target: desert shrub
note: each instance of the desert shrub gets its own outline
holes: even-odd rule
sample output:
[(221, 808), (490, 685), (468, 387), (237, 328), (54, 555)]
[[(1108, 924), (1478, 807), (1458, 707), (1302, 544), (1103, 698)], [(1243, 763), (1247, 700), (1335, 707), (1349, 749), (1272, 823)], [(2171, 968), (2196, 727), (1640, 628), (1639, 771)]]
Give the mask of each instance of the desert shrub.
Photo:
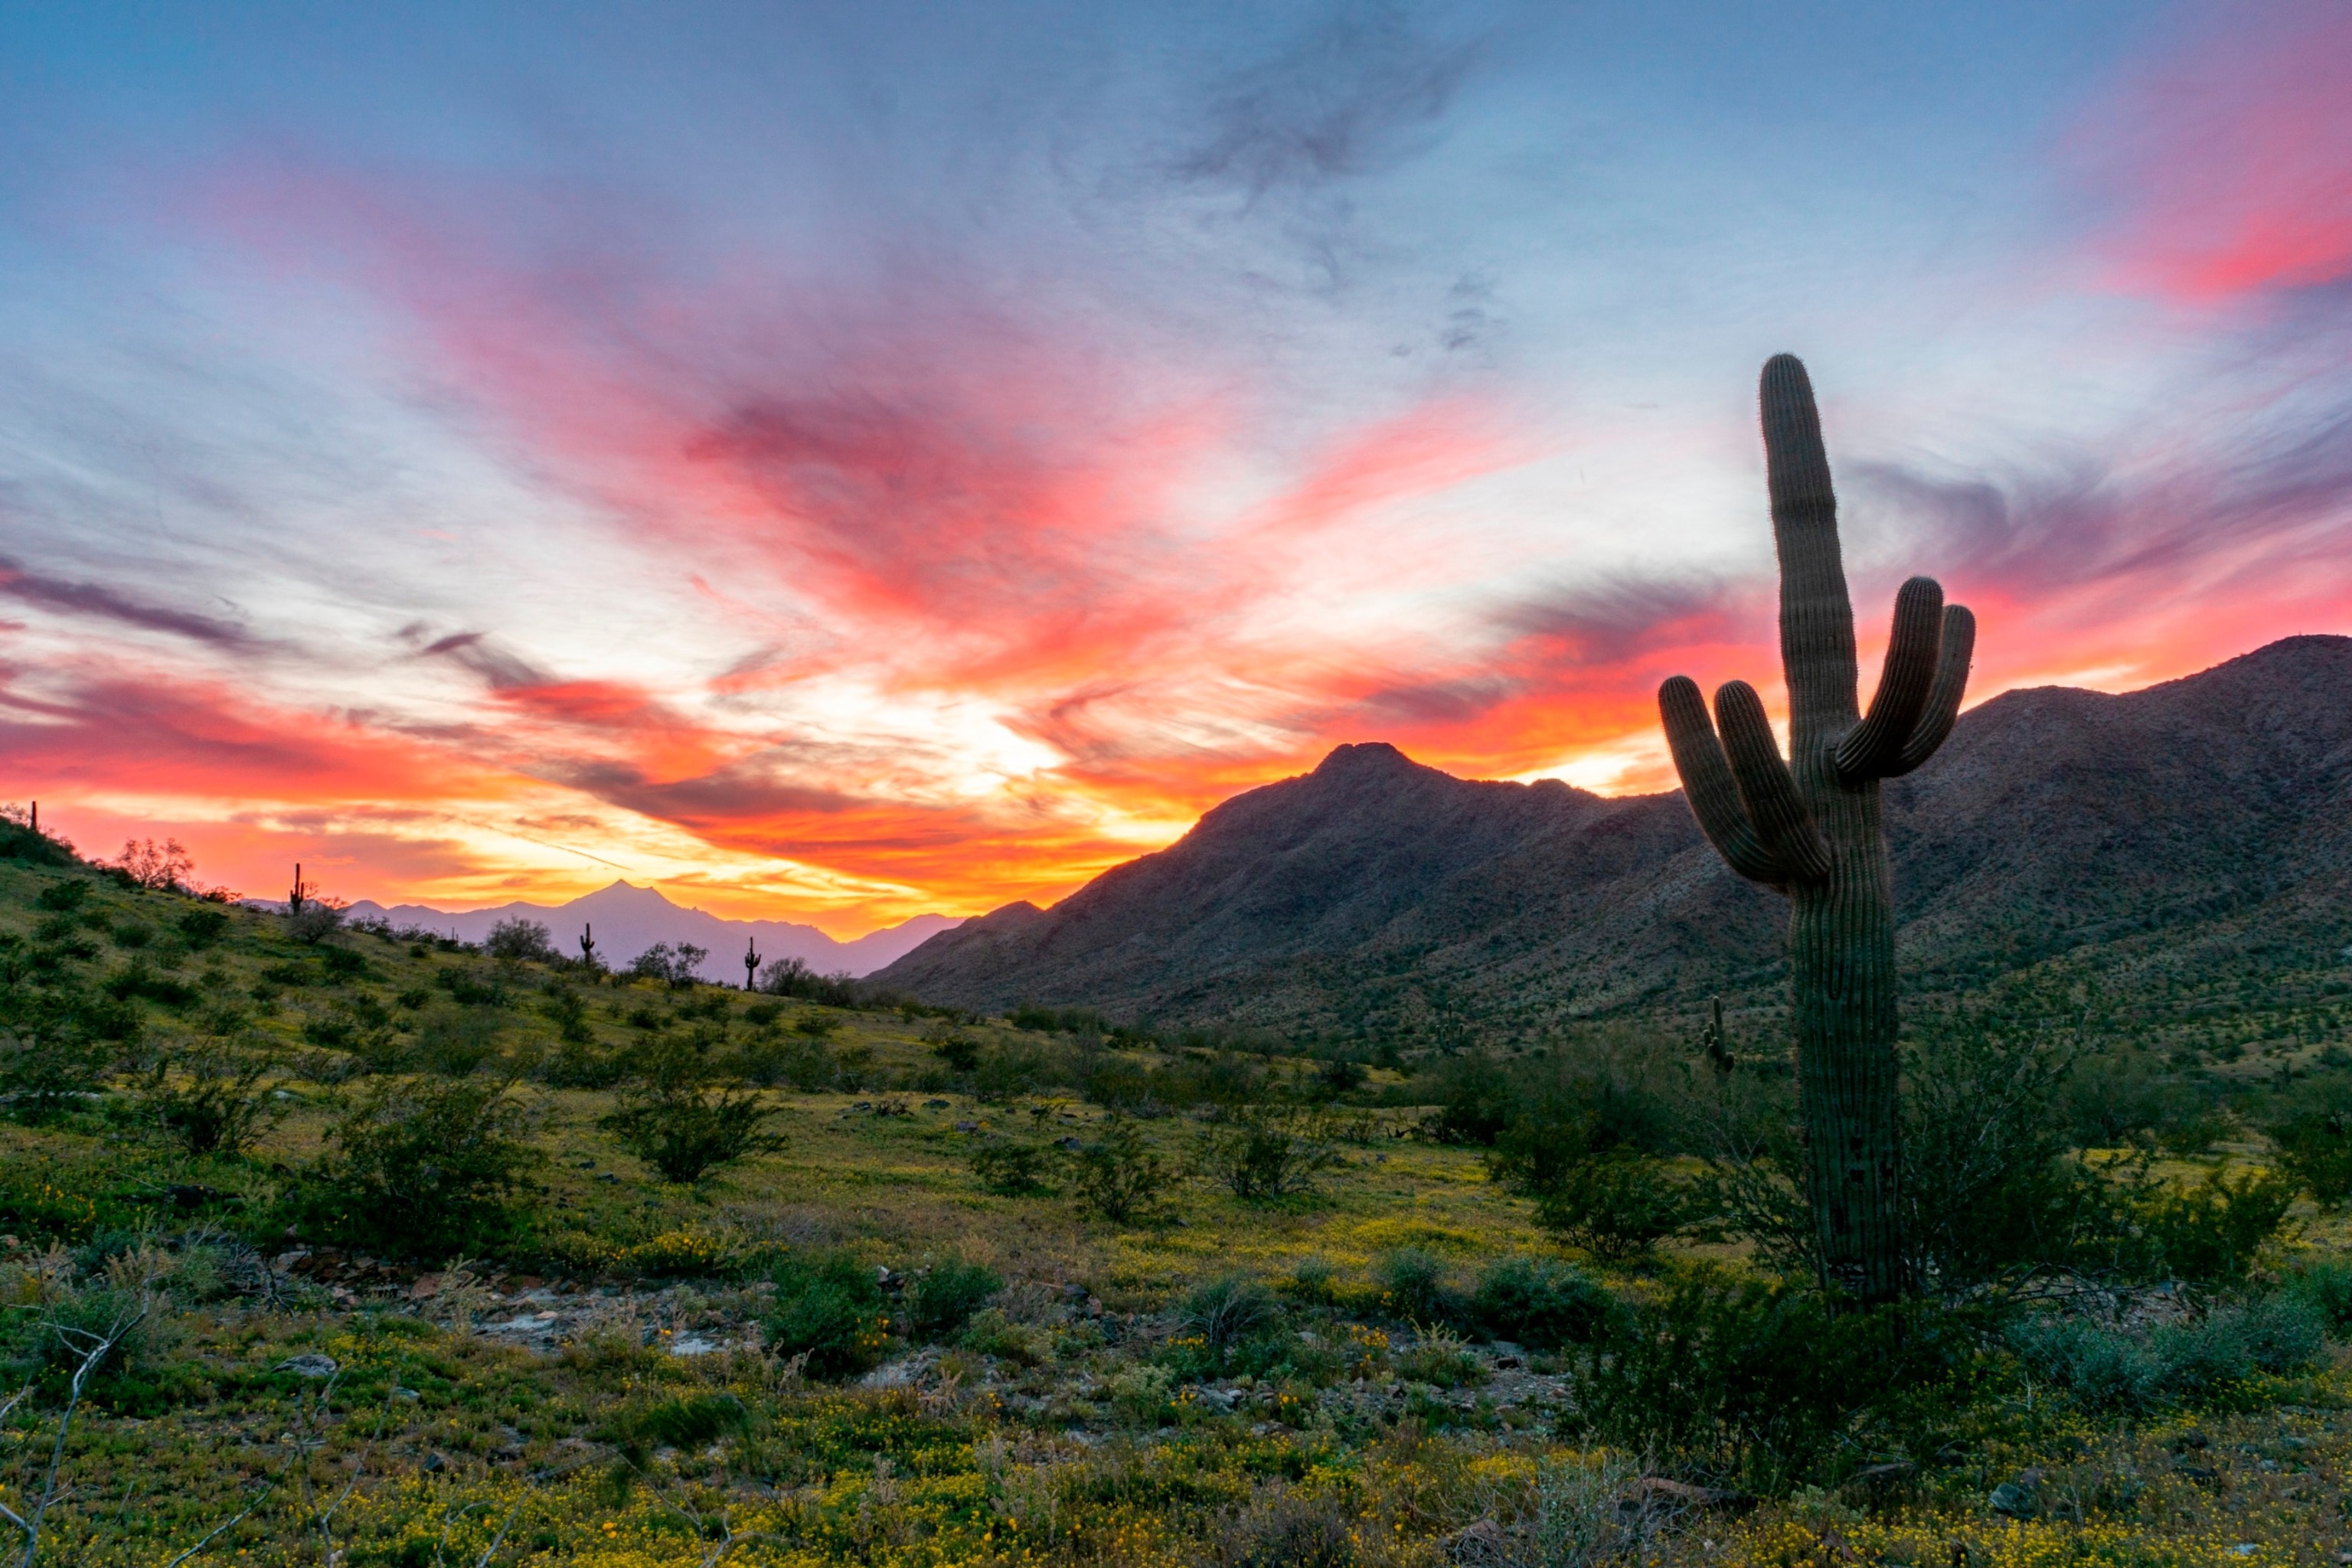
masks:
[(1391, 1317), (1415, 1323), (1438, 1323), (1455, 1320), (1462, 1312), (1462, 1303), (1449, 1283), (1447, 1268), (1433, 1255), (1416, 1248), (1402, 1248), (1385, 1254), (1374, 1261), (1372, 1276), (1381, 1291), (1381, 1305)]
[(629, 1065), (622, 1052), (603, 1049), (591, 1043), (565, 1041), (539, 1063), (538, 1077), (551, 1087), (597, 1089), (610, 1089), (628, 1076)]
[(630, 1468), (642, 1469), (655, 1450), (665, 1447), (686, 1451), (701, 1451), (720, 1438), (741, 1434), (751, 1426), (751, 1412), (733, 1394), (721, 1392), (694, 1394), (626, 1404), (607, 1420), (596, 1436), (612, 1446)]
[(2139, 1215), (2145, 1239), (2159, 1268), (2172, 1278), (2196, 1282), (2226, 1283), (2244, 1280), (2263, 1247), (2279, 1234), (2298, 1190), (2296, 1183), (2275, 1172), (2246, 1172), (2232, 1179), (2218, 1165), (2199, 1184), (2158, 1188), (2140, 1201)]
[(1471, 1323), (1490, 1337), (1542, 1350), (1590, 1342), (1605, 1330), (1621, 1304), (1603, 1286), (1581, 1271), (1546, 1258), (1511, 1258), (1497, 1262), (1481, 1275), (1468, 1299), (1465, 1315)]
[(1004, 1289), (1003, 1278), (987, 1266), (950, 1258), (919, 1273), (907, 1300), (908, 1321), (915, 1337), (927, 1342), (947, 1341), (961, 1331), (971, 1317)]
[(27, 819), (12, 806), (0, 810), (0, 858), (24, 864), (64, 868), (74, 864), (75, 859), (70, 844), (35, 829)]
[(192, 951), (204, 952), (215, 945), (228, 931), (231, 917), (220, 909), (200, 907), (182, 911), (175, 922), (176, 929)]
[(672, 944), (656, 942), (641, 952), (634, 959), (625, 973), (632, 976), (662, 982), (674, 990), (685, 990), (699, 982), (698, 966), (708, 955), (708, 950), (688, 943)]
[(1171, 1176), (1133, 1120), (1115, 1113), (1104, 1121), (1099, 1137), (1083, 1144), (1074, 1154), (1074, 1185), (1084, 1204), (1104, 1218), (1118, 1224), (1144, 1216), (1164, 1201)]
[(2307, 1303), (2289, 1298), (2216, 1308), (2205, 1315), (2135, 1332), (2074, 1316), (2049, 1314), (2022, 1319), (2009, 1329), (2008, 1342), (2026, 1368), (2044, 1384), (2064, 1389), (2084, 1407), (2097, 1413), (2140, 1414), (2177, 1405), (2210, 1402), (2257, 1373), (2282, 1374), (2306, 1370), (2317, 1363), (2325, 1342), (2322, 1319)]
[(436, 1257), (492, 1246), (510, 1238), (519, 1222), (511, 1205), (541, 1157), (520, 1138), (525, 1113), (505, 1085), (462, 1079), (418, 1079), (383, 1083), (363, 1101), (347, 1110), (328, 1133), (331, 1150), (313, 1168), (294, 1200), (298, 1219), (331, 1238), (417, 1256)]
[(973, 1173), (989, 1192), (1009, 1196), (1025, 1195), (1045, 1191), (1045, 1175), (1050, 1163), (1047, 1148), (1012, 1140), (992, 1139), (974, 1148), (969, 1158)]
[(1043, 1359), (1037, 1335), (1030, 1329), (1014, 1321), (1000, 1309), (991, 1307), (976, 1313), (958, 1341), (964, 1349), (1024, 1365), (1033, 1365)]
[(75, 877), (47, 883), (36, 896), (35, 906), (42, 910), (53, 913), (71, 913), (80, 910), (86, 905), (91, 884), (88, 881)]
[(838, 1070), (832, 1052), (818, 1039), (804, 1037), (782, 1039), (761, 1037), (746, 1042), (738, 1051), (738, 1069), (748, 1081), (767, 1085), (787, 1084), (801, 1092), (815, 1092), (832, 1086)]
[(691, 1184), (713, 1169), (782, 1145), (781, 1140), (762, 1131), (763, 1123), (775, 1112), (749, 1092), (711, 1085), (706, 1057), (690, 1043), (670, 1039), (655, 1043), (641, 1060), (639, 1079), (598, 1123), (632, 1152), (673, 1183)]
[(983, 1052), (972, 1072), (972, 1091), (975, 1097), (987, 1103), (1003, 1103), (1033, 1091), (1051, 1075), (1046, 1055), (1033, 1047), (1006, 1047)]
[(1333, 1058), (1321, 1064), (1315, 1076), (1316, 1089), (1323, 1097), (1335, 1099), (1352, 1092), (1361, 1087), (1367, 1079), (1367, 1070), (1362, 1064), (1348, 1058)]
[(1317, 1107), (1261, 1105), (1234, 1110), (1203, 1136), (1202, 1165), (1238, 1199), (1268, 1201), (1310, 1190), (1316, 1176), (1339, 1163), (1332, 1119), (1328, 1111)]
[(13, 1115), (26, 1121), (45, 1121), (100, 1090), (120, 1059), (121, 1052), (105, 1038), (94, 1038), (81, 1026), (88, 1019), (68, 1016), (47, 1021), (51, 1026), (18, 1035), (0, 1035), (0, 1091)]
[(1244, 1276), (1228, 1275), (1193, 1289), (1182, 1301), (1176, 1315), (1180, 1332), (1200, 1338), (1212, 1349), (1223, 1350), (1280, 1326), (1285, 1319), (1280, 1301), (1261, 1283)]
[(1337, 1304), (1339, 1298), (1339, 1273), (1330, 1262), (1321, 1258), (1307, 1258), (1299, 1261), (1287, 1278), (1277, 1281), (1276, 1287), (1281, 1293), (1296, 1302), (1311, 1307), (1328, 1308)]
[[(1513, 1184), (1535, 1196), (1538, 1222), (1567, 1243), (1604, 1260), (1624, 1260), (1647, 1255), (1662, 1241), (1685, 1232), (1706, 1213), (1704, 1193), (1694, 1180), (1667, 1161), (1622, 1147), (1575, 1160), (1538, 1187), (1523, 1173)], [(1515, 1180), (1505, 1163), (1506, 1181)]]
[(2108, 1269), (2129, 1267), (2129, 1217), (2121, 1211), (2117, 1185), (2084, 1163), (2071, 1145), (2081, 1114), (2071, 1115), (2064, 1096), (2079, 1064), (2071, 1053), (2032, 1037), (2012, 1039), (1968, 1023), (1929, 1036), (1905, 1058), (1903, 1197), (1906, 1237), (1916, 1277), (1951, 1290), (2037, 1266)]
[[(2063, 1120), (2063, 1141), (2080, 1149), (2110, 1149), (2134, 1143), (2147, 1144), (2172, 1139), (2206, 1120), (2210, 1109), (2195, 1089), (2139, 1052), (2115, 1051), (2075, 1058), (2058, 1089), (2054, 1110)], [(2194, 1136), (2200, 1144), (2209, 1136), (2201, 1131)]]
[(511, 917), (496, 921), (483, 942), (483, 951), (491, 957), (509, 962), (553, 962), (560, 958), (547, 925), (520, 917)]
[(1395, 1371), (1404, 1379), (1451, 1390), (1483, 1381), (1486, 1368), (1459, 1335), (1441, 1325), (1423, 1325), (1411, 1348), (1395, 1357)]
[(270, 1063), (258, 1054), (237, 1055), (217, 1046), (205, 1046), (169, 1055), (157, 1060), (140, 1098), (142, 1108), (193, 1156), (243, 1153), (264, 1131), (284, 1117), (286, 1104), (261, 1084)]
[(1429, 1132), (1445, 1142), (1491, 1146), (1514, 1118), (1518, 1087), (1502, 1064), (1481, 1053), (1450, 1058), (1413, 1086), (1419, 1094), (1434, 1100), (1438, 1108), (1427, 1123)]
[(970, 1073), (975, 1069), (980, 1060), (980, 1049), (977, 1042), (961, 1034), (949, 1034), (931, 1044), (931, 1052), (950, 1069), (958, 1073)]
[(769, 994), (809, 1000), (826, 1005), (847, 1008), (857, 1006), (862, 999), (856, 980), (845, 974), (820, 975), (809, 968), (805, 962), (797, 958), (782, 958), (771, 963), (760, 971), (757, 984), (759, 990)]
[(373, 972), (364, 954), (354, 948), (338, 944), (321, 944), (316, 952), (326, 979), (329, 984), (342, 984), (368, 977)]
[(593, 1045), (596, 1038), (589, 1022), (586, 1005), (578, 991), (570, 985), (552, 984), (541, 1005), (544, 1015), (557, 1026), (559, 1038), (563, 1044), (577, 1047)]
[(1829, 1479), (1840, 1458), (1878, 1443), (1904, 1447), (1895, 1426), (1939, 1403), (1927, 1395), (1952, 1384), (1978, 1356), (1981, 1332), (1973, 1322), (1916, 1305), (1835, 1311), (1813, 1293), (1777, 1284), (1737, 1281), (1710, 1270), (1693, 1270), (1662, 1299), (1630, 1304), (1580, 1355), (1579, 1394), (1583, 1417), (1595, 1436), (1655, 1464), (1684, 1467), (1773, 1494), (1808, 1479)]
[(103, 982), (103, 991), (111, 997), (124, 1002), (142, 998), (175, 1009), (184, 1008), (198, 999), (194, 987), (169, 974), (157, 972), (143, 954), (134, 958)]
[(1604, 1258), (1637, 1257), (1698, 1219), (1702, 1209), (1698, 1184), (1659, 1157), (1674, 1152), (1684, 1142), (1683, 1118), (1660, 1079), (1656, 1045), (1633, 1037), (1607, 1036), (1512, 1072), (1507, 1121), (1494, 1136), (1486, 1163), (1495, 1180), (1537, 1202), (1538, 1222), (1575, 1245)]
[(770, 1276), (777, 1289), (772, 1305), (762, 1323), (767, 1345), (784, 1356), (805, 1356), (804, 1369), (811, 1377), (832, 1379), (860, 1373), (877, 1363), (889, 1341), (889, 1319), (875, 1270), (845, 1252), (809, 1258), (786, 1258)]
[(115, 1342), (91, 1368), (86, 1394), (100, 1404), (121, 1404), (121, 1386), (149, 1368), (168, 1330), (146, 1292), (117, 1285), (102, 1277), (78, 1287), (62, 1281), (40, 1305), (0, 1311), (0, 1351), (20, 1384), (31, 1384), (52, 1403), (64, 1394), (73, 1375), (93, 1352), (111, 1337)]
[(419, 1020), (414, 1051), (415, 1062), (427, 1072), (459, 1079), (472, 1074), (495, 1057), (500, 1020), (495, 1016), (479, 1009), (442, 1008), (427, 1012)]
[(2339, 1336), (2352, 1328), (2352, 1261), (2336, 1258), (2308, 1261), (2287, 1278), (2284, 1293), (2314, 1310), (2330, 1331)]
[(2334, 1207), (2352, 1199), (2352, 1110), (2323, 1108), (2294, 1116), (2272, 1129), (2280, 1171), (2308, 1192), (2322, 1207)]
[(284, 919), (283, 929), (290, 939), (306, 946), (315, 946), (341, 928), (343, 910), (332, 904), (312, 900), (306, 900), (299, 910), (289, 913)]

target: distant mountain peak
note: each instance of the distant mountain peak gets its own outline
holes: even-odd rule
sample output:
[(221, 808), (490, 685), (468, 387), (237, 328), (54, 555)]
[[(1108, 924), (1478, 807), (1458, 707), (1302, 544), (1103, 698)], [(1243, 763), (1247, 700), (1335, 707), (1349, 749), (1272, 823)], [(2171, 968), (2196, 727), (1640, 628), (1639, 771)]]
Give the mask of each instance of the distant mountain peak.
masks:
[(605, 963), (623, 966), (655, 942), (692, 945), (707, 951), (699, 971), (706, 978), (740, 982), (742, 952), (747, 941), (756, 945), (764, 961), (795, 957), (822, 973), (868, 973), (929, 938), (961, 923), (954, 918), (928, 913), (843, 942), (814, 926), (793, 921), (731, 920), (670, 900), (660, 889), (621, 879), (566, 903), (553, 906), (518, 901), (493, 908), (447, 911), (417, 905), (385, 907), (365, 900), (351, 907), (353, 917), (384, 919), (395, 927), (415, 925), (478, 942), (499, 921), (520, 919), (546, 926), (560, 951), (573, 952), (584, 929), (593, 926), (597, 952)]
[(1334, 748), (1314, 770), (1316, 775), (1393, 773), (1422, 767), (1393, 745), (1384, 742), (1342, 743)]
[[(1528, 1040), (1564, 1020), (1720, 994), (1775, 996), (1787, 910), (1773, 895), (1730, 875), (1704, 846), (1680, 794), (1601, 797), (1550, 780), (1529, 786), (1458, 779), (1372, 741), (1333, 747), (1313, 770), (1223, 800), (1171, 847), (1113, 868), (1044, 912), (1013, 905), (914, 949), (878, 973), (881, 984), (962, 1007), (1090, 1005), (1111, 1017), (1243, 1025), (1405, 1039), (1477, 1014)], [(2079, 946), (2101, 946), (2122, 973), (2193, 969), (2252, 940), (2336, 954), (2352, 893), (2352, 637), (2315, 635), (2284, 638), (2198, 674), (2121, 695), (2060, 687), (2012, 690), (1970, 710), (1933, 763), (1885, 790), (1906, 984), (1969, 985)]]

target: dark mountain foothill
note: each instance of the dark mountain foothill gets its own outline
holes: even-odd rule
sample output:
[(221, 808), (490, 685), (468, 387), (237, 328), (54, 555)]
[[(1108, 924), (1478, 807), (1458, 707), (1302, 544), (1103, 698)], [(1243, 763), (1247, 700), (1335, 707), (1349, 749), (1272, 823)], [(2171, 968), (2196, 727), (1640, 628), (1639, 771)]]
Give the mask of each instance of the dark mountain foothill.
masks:
[[(1683, 1010), (1717, 993), (1770, 1007), (1780, 990), (1785, 907), (1778, 895), (1736, 878), (1705, 845), (1679, 793), (1607, 799), (1561, 784), (1465, 782), (1370, 742), (1337, 748), (1312, 773), (1248, 792), (1213, 809), (1177, 844), (1110, 870), (1048, 910), (1018, 903), (932, 937), (873, 978), (929, 1001), (995, 1010), (1021, 1004), (1095, 1006), (1114, 1019), (1423, 1039), (1533, 1039), (1558, 1023), (1639, 1010)], [(2352, 933), (2352, 637), (2292, 637), (2194, 676), (2119, 696), (2057, 687), (2010, 691), (1966, 713), (1932, 763), (1885, 787), (1903, 973), (1909, 992), (1969, 992), (2037, 967), (2094, 997), (2132, 993), (2134, 1008), (2211, 1013), (2214, 992), (2274, 979), (2323, 991)]]

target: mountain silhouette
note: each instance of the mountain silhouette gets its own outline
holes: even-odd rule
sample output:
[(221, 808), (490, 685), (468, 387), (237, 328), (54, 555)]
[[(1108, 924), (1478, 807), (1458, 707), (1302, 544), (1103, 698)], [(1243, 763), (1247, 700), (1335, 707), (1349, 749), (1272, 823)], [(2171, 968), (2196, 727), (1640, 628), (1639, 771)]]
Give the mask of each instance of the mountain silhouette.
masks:
[[(1114, 1018), (1428, 1038), (1472, 1019), (1487, 1037), (1534, 1038), (1553, 1022), (1731, 993), (1769, 998), (1780, 981), (1786, 904), (1730, 873), (1701, 839), (1679, 793), (1607, 799), (1561, 784), (1463, 781), (1376, 743), (1339, 746), (1312, 772), (1224, 801), (1171, 847), (1110, 869), (1048, 910), (1016, 903), (931, 938), (875, 975), (877, 983), (934, 1001), (995, 1011), (1020, 1003), (1097, 1006)], [(2120, 977), (2176, 987), (2249, 966), (2338, 963), (2352, 921), (2352, 637), (2298, 636), (2186, 679), (2118, 696), (2056, 687), (2010, 691), (1969, 711), (1929, 765), (1885, 787), (1902, 964), (1911, 989), (1967, 988), (2078, 949)]]
[(755, 942), (763, 961), (795, 956), (821, 973), (866, 974), (886, 965), (929, 937), (959, 923), (951, 917), (927, 914), (845, 942), (811, 925), (784, 921), (729, 920), (671, 902), (657, 889), (619, 881), (564, 904), (551, 906), (520, 901), (488, 909), (448, 912), (410, 903), (387, 908), (366, 900), (350, 906), (350, 918), (381, 917), (397, 927), (416, 926), (478, 942), (501, 920), (521, 918), (545, 924), (559, 950), (575, 954), (583, 928), (592, 926), (598, 953), (609, 965), (624, 966), (654, 943), (689, 943), (709, 951), (698, 970), (708, 979), (740, 983), (746, 942)]

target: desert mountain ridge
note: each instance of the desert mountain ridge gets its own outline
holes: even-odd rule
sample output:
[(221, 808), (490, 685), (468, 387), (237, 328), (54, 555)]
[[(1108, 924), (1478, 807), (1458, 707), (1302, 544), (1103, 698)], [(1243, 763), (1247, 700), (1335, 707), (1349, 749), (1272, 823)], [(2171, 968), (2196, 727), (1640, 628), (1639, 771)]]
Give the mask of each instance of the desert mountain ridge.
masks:
[[(1451, 1029), (1529, 1038), (1560, 1020), (1777, 987), (1786, 912), (1780, 896), (1735, 877), (1703, 841), (1679, 793), (1605, 798), (1549, 780), (1528, 784), (1460, 780), (1377, 742), (1339, 746), (1311, 773), (1249, 791), (1216, 806), (1172, 847), (1112, 868), (1048, 910), (1017, 902), (932, 937), (876, 974), (877, 983), (933, 1001), (994, 1010), (1023, 1003), (1095, 1006), (1114, 1018), (1442, 1038)], [(1904, 970), (1911, 988), (1969, 988), (2066, 952), (2146, 975), (2194, 976), (2284, 952), (2338, 963), (2352, 928), (2352, 637), (2286, 638), (2196, 675), (2119, 696), (2053, 686), (2010, 691), (1970, 710), (1933, 762), (1885, 788)]]
[(814, 926), (790, 921), (730, 920), (673, 902), (656, 888), (618, 879), (604, 888), (557, 906), (519, 901), (491, 908), (449, 912), (417, 904), (384, 905), (363, 900), (349, 907), (350, 918), (383, 918), (396, 927), (417, 926), (478, 942), (501, 920), (522, 918), (547, 925), (559, 950), (575, 954), (583, 927), (593, 926), (598, 952), (608, 964), (625, 965), (656, 942), (689, 943), (709, 951), (698, 970), (707, 978), (740, 984), (746, 943), (756, 943), (763, 961), (796, 956), (818, 973), (861, 976), (885, 966), (937, 933), (961, 923), (957, 918), (928, 913), (844, 942)]

